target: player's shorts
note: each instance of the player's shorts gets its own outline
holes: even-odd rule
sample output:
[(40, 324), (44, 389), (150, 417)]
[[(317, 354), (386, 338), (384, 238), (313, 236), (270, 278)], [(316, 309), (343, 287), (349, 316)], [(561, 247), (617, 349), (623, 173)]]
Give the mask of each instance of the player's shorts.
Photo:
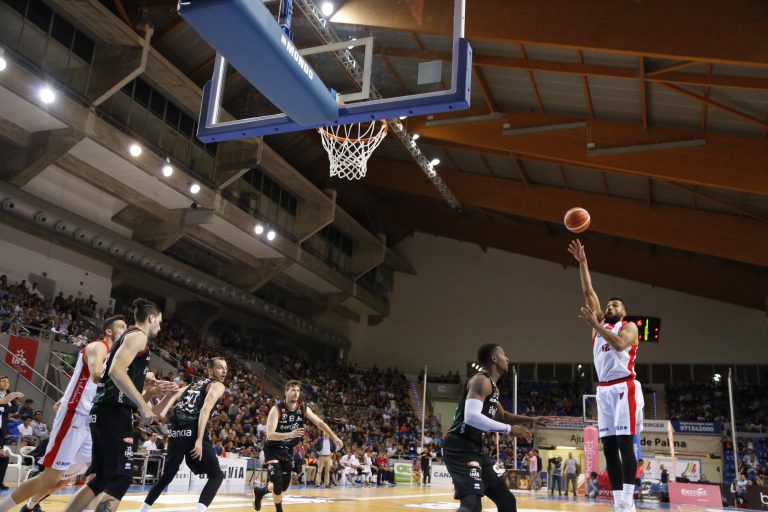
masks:
[(268, 477), (268, 481), (273, 483), (276, 488), (280, 488), (284, 492), (289, 488), (291, 481), (291, 477), (293, 465), (292, 461), (284, 457), (279, 450), (269, 450), (265, 449), (265, 461)]
[(91, 411), (90, 418), (90, 427), (93, 444), (92, 469), (93, 474), (110, 477), (132, 475), (133, 453), (132, 426), (132, 410), (126, 407), (118, 405), (95, 405)]
[(179, 426), (169, 425), (168, 437), (169, 437), (167, 454), (166, 459), (166, 466), (176, 464), (180, 466), (181, 461), (184, 460), (191, 471), (196, 475), (200, 475), (204, 474), (208, 475), (217, 474), (220, 470), (220, 466), (218, 458), (208, 438), (204, 438), (202, 444), (202, 455), (201, 459), (193, 458), (191, 452), (193, 450), (197, 437), (197, 425), (185, 427), (186, 426)]
[(493, 468), (494, 462), (486, 455), (482, 453), (482, 449), (470, 441), (454, 434), (448, 433), (445, 438), (443, 453), (443, 460), (452, 479), (455, 492), (454, 498), (459, 499), (472, 494), (481, 496), (485, 495), (486, 488), (500, 478)]
[(644, 399), (641, 384), (635, 380), (628, 380), (610, 384), (598, 384), (596, 397), (598, 410), (598, 428), (600, 437), (616, 435), (634, 435), (642, 432)]
[(63, 407), (58, 410), (55, 417), (48, 444), (42, 463), (44, 467), (59, 471), (65, 472), (64, 478), (68, 479), (84, 472), (91, 463), (92, 445), (89, 421), (89, 416)]

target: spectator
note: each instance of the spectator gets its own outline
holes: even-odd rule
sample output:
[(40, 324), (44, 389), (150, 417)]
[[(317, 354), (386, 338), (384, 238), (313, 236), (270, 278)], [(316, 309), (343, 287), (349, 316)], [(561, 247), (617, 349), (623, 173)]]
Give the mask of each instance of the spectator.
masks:
[(550, 460), (551, 474), (550, 472), (552, 484), (550, 488), (550, 495), (553, 495), (555, 488), (557, 488), (559, 495), (562, 496), (562, 457), (557, 457)]
[(599, 486), (598, 475), (595, 471), (591, 472), (587, 481), (587, 488), (586, 493), (588, 498), (597, 498), (599, 495)]
[(531, 451), (528, 461), (528, 465), (530, 484), (530, 488), (532, 491), (536, 491), (540, 488), (538, 459), (536, 451)]
[(322, 485), (326, 487), (330, 487), (330, 474), (332, 463), (332, 455), (336, 452), (337, 448), (333, 442), (324, 430), (322, 436), (317, 439), (314, 446), (315, 451), (318, 457), (317, 468), (317, 473), (315, 483), (318, 486)]
[(565, 462), (564, 471), (565, 469), (565, 485), (566, 497), (568, 494), (568, 490), (572, 485), (573, 492), (573, 496), (576, 496), (577, 485), (577, 481), (578, 469), (576, 460), (573, 458), (572, 453), (569, 452), (568, 457)]
[(157, 443), (161, 442), (158, 437), (158, 434), (153, 432), (147, 440), (142, 443), (141, 448), (142, 450), (150, 453), (152, 452), (161, 450), (161, 446), (160, 448)]
[(19, 444), (24, 443), (31, 445), (36, 444), (36, 439), (34, 436), (34, 430), (31, 424), (31, 420), (30, 416), (22, 416), (22, 423), (18, 427), (18, 440)]
[(18, 409), (18, 415), (23, 419), (25, 416), (31, 419), (34, 415), (34, 400), (29, 398), (24, 400), (24, 405)]
[(431, 484), (431, 457), (427, 450), (426, 450), (421, 454), (420, 461), (422, 476), (422, 485)]
[(637, 465), (635, 477), (635, 488), (634, 495), (635, 499), (640, 499), (642, 490), (642, 479), (644, 475), (644, 459), (637, 459)]
[(34, 418), (31, 423), (33, 430), (33, 434), (38, 440), (38, 442), (42, 441), (47, 440), (49, 436), (49, 432), (48, 427), (43, 421), (43, 412), (39, 410), (34, 412)]
[(422, 467), (420, 462), (418, 459), (414, 459), (411, 468), (411, 482), (416, 482), (414, 483), (420, 484), (422, 479)]

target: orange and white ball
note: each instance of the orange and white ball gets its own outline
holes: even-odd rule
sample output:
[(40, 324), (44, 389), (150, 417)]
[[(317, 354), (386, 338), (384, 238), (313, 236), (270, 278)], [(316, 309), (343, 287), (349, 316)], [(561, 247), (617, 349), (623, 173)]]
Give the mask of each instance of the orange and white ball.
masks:
[(573, 233), (580, 233), (585, 231), (589, 228), (591, 220), (589, 213), (586, 209), (579, 207), (574, 207), (567, 211), (564, 217), (564, 223), (566, 228)]

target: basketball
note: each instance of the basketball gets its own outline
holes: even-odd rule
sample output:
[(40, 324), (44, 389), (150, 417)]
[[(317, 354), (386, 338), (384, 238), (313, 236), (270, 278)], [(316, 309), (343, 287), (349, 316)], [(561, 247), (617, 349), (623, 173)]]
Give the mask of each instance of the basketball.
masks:
[(587, 230), (589, 228), (591, 220), (588, 211), (580, 207), (574, 207), (567, 211), (564, 217), (564, 223), (566, 228), (573, 233), (580, 233)]

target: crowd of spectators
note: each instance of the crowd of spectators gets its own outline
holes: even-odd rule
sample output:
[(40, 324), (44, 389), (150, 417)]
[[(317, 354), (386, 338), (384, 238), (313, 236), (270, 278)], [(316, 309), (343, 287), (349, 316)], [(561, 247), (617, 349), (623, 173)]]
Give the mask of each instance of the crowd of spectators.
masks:
[(88, 298), (69, 296), (65, 297), (63, 292), (52, 298), (48, 298), (40, 291), (36, 282), (31, 283), (26, 280), (22, 280), (16, 283), (9, 283), (7, 275), (0, 275), (0, 332), (9, 331), (13, 334), (22, 334), (39, 335), (45, 332), (51, 332), (57, 339), (80, 345), (99, 334), (99, 324), (110, 312), (98, 307), (97, 301), (90, 294)]
[[(725, 423), (730, 421), (730, 410), (727, 386), (723, 383), (708, 383), (672, 384), (666, 386), (667, 404), (670, 418), (685, 421), (704, 421)], [(741, 384), (735, 386), (733, 394), (737, 425), (747, 431), (760, 431), (763, 427), (768, 426), (768, 386), (747, 385)]]
[[(583, 394), (593, 394), (592, 383), (564, 383), (540, 381), (519, 381), (517, 394), (518, 398), (518, 414), (534, 416), (562, 416), (583, 417)], [(502, 406), (507, 410), (513, 410), (513, 383), (511, 379), (502, 379), (499, 384)]]

